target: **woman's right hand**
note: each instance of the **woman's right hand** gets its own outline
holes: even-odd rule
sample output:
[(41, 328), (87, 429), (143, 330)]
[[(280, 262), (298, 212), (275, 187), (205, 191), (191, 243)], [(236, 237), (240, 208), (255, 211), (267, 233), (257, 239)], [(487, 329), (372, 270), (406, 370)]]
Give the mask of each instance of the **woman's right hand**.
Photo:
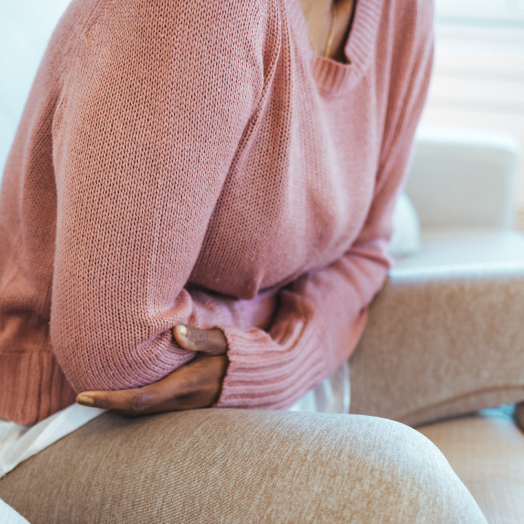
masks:
[(114, 391), (84, 391), (77, 396), (77, 402), (82, 405), (112, 410), (129, 417), (133, 417), (155, 413), (210, 407), (218, 401), (228, 366), (227, 351), (227, 341), (222, 331), (217, 328), (204, 330), (180, 324), (172, 329), (174, 338), (182, 348), (197, 353), (195, 359), (179, 368), (169, 375), (155, 383), (138, 388)]

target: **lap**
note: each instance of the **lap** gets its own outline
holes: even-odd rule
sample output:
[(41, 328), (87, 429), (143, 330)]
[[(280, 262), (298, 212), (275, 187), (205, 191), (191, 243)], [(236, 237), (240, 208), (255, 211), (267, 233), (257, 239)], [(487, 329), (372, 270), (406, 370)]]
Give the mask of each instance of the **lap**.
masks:
[(0, 481), (0, 496), (32, 523), (104, 523), (183, 522), (187, 524), (200, 522), (227, 523), (262, 522), (286, 523), (307, 522), (418, 522), (485, 522), (475, 502), (438, 449), (419, 433), (399, 423), (373, 417), (304, 413), (208, 409), (160, 415), (131, 420), (108, 413), (91, 422), (19, 466)]

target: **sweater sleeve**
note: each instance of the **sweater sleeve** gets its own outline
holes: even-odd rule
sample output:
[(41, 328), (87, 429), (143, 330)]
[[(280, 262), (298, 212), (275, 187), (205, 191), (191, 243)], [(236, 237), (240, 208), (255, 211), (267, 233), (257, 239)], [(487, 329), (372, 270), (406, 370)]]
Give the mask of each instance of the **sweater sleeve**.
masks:
[(325, 269), (304, 274), (280, 293), (280, 305), (271, 328), (268, 332), (255, 328), (250, 329), (224, 328), (229, 347), (228, 354), (230, 363), (217, 406), (222, 407), (273, 409), (286, 409), (330, 375), (354, 350), (364, 329), (368, 305), (381, 287), (391, 266), (387, 250), (392, 233), (394, 208), (405, 179), (410, 158), (415, 130), (424, 104), (431, 72), (433, 53), (433, 24), (432, 9), (427, 9), (423, 20), (419, 20), (412, 53), (405, 68), (396, 66), (406, 74), (395, 85), (398, 101), (394, 107), (388, 107), (385, 130), (373, 200), (364, 225), (356, 240), (344, 256)]
[(257, 2), (226, 0), (218, 2), (107, 2), (92, 2), (96, 7), (69, 51), (64, 84), (53, 120), (53, 156), (56, 178), (57, 204), (56, 245), (50, 328), (52, 348), (74, 390), (129, 388), (155, 382), (194, 357), (175, 345), (170, 329), (190, 317), (193, 307), (191, 296), (184, 288), (199, 253), (209, 220), (236, 152), (241, 146), (264, 89), (267, 13), (261, 12)]

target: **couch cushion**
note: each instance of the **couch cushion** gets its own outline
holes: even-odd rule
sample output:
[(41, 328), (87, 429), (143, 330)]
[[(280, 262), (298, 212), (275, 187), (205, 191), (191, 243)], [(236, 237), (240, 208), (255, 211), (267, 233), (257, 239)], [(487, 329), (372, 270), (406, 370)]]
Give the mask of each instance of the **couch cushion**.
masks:
[(515, 425), (512, 418), (512, 410), (510, 406), (504, 406), (498, 409), (485, 410), (476, 415), (442, 422), (422, 427), (418, 429), (439, 447), (446, 457), (455, 471), (473, 495), (490, 524), (524, 524), (524, 435)]

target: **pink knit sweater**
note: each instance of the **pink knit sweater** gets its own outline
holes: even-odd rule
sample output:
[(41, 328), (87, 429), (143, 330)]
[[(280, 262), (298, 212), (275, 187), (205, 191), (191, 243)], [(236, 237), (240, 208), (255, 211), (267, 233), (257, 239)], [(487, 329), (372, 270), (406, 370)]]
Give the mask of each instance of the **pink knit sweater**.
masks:
[(364, 327), (367, 306), (382, 284), (390, 266), (386, 250), (392, 230), (392, 211), (406, 171), (414, 132), (426, 94), (432, 59), (432, 6), (430, 0), (359, 0), (346, 50), (349, 66), (314, 55), (309, 44), (305, 20), (297, 0), (156, 0), (74, 0), (56, 29), (35, 80), (3, 176), (0, 199), (0, 417), (25, 424), (38, 421), (73, 402), (75, 391), (129, 388), (155, 382), (194, 357), (174, 343), (170, 330), (178, 322), (223, 329), (228, 341), (230, 362), (218, 407), (287, 408), (336, 369), (353, 352)]

